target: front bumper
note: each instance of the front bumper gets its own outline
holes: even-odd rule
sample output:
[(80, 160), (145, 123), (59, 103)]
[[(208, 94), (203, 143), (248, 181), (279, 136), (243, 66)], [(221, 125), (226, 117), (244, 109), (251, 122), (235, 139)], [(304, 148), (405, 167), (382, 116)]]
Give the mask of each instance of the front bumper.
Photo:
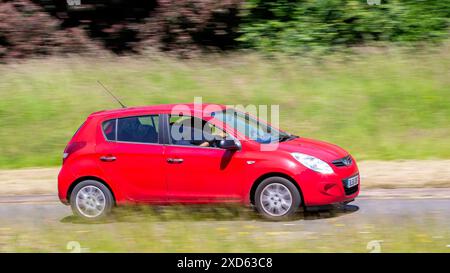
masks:
[[(302, 191), (305, 206), (321, 206), (333, 204), (349, 202), (353, 200), (358, 196), (360, 188), (360, 180), (359, 171), (355, 163), (352, 166), (334, 169), (335, 173), (330, 175), (325, 175), (309, 170), (307, 170), (297, 177), (297, 180)], [(358, 184), (350, 188), (346, 188), (343, 181), (357, 175), (358, 177)]]

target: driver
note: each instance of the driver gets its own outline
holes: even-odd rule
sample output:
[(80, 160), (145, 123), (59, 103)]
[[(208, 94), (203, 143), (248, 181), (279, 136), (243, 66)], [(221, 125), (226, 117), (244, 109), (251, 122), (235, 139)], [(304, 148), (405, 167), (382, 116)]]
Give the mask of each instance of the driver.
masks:
[[(179, 132), (183, 134), (186, 130), (190, 130), (190, 134), (185, 140), (183, 136), (182, 139), (177, 141), (177, 144), (182, 145), (193, 145), (203, 147), (214, 147), (216, 142), (223, 139), (227, 137), (227, 134), (222, 130), (218, 128), (204, 120), (201, 120), (201, 122), (198, 122), (195, 117), (190, 117), (189, 120), (179, 120), (170, 124), (171, 126), (175, 126), (179, 128)], [(201, 139), (196, 139), (199, 135), (200, 132)]]
[(205, 141), (198, 146), (204, 147), (208, 147), (213, 146), (214, 142), (220, 140), (225, 139), (227, 136), (227, 134), (223, 131), (217, 128), (216, 129), (216, 130), (220, 131), (216, 133), (218, 134), (212, 134), (213, 138), (211, 141)]
[[(214, 147), (216, 142), (226, 138), (227, 137), (226, 133), (222, 130), (207, 122), (203, 120), (202, 121), (202, 128), (199, 128), (198, 130), (203, 130), (202, 133), (202, 140), (197, 141), (193, 140), (192, 144), (197, 145), (201, 147)], [(196, 127), (195, 130), (196, 130), (198, 129)], [(204, 138), (208, 136), (206, 139)]]

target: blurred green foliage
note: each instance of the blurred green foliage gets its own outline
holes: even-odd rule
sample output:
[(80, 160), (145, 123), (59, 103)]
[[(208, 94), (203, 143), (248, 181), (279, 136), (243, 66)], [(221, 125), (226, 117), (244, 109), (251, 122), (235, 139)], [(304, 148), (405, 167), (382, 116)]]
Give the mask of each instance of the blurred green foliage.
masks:
[(300, 0), (295, 1), (287, 0), (268, 1), (262, 0), (247, 0), (245, 6), (242, 17), (243, 22), (240, 26), (241, 35), (238, 39), (246, 47), (259, 49), (270, 52), (277, 51), (295, 53), (318, 48), (330, 48), (338, 46), (348, 46), (366, 44), (376, 41), (387, 42), (434, 42), (449, 36), (450, 0), (435, 1), (431, 0), (405, 0), (401, 1), (391, 0), (381, 0), (380, 4), (376, 5), (374, 0)]

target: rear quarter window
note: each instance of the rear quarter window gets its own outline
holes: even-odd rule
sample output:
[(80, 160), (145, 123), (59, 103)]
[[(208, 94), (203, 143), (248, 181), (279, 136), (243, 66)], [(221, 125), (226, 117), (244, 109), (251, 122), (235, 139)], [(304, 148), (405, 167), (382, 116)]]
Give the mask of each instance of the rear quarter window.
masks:
[(114, 120), (109, 120), (102, 123), (102, 130), (104, 135), (107, 140), (114, 141), (116, 140), (116, 119), (112, 119)]

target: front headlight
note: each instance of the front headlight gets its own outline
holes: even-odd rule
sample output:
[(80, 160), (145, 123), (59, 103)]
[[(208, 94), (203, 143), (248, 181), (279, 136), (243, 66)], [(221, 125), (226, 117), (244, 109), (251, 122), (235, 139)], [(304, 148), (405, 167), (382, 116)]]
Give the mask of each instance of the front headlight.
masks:
[(333, 170), (330, 165), (323, 161), (313, 156), (307, 155), (308, 154), (296, 153), (291, 153), (292, 156), (299, 162), (306, 167), (317, 172), (324, 174), (332, 174)]

